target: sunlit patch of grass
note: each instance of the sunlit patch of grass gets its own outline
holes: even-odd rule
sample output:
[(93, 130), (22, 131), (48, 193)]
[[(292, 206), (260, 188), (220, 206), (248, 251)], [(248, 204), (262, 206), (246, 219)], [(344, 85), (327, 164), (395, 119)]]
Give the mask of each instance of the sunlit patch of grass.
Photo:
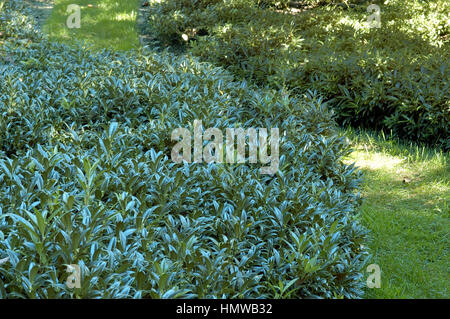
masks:
[(80, 28), (69, 29), (66, 24), (67, 19), (70, 14), (66, 12), (68, 6), (74, 2), (71, 0), (56, 0), (54, 8), (51, 15), (44, 26), (44, 31), (49, 34), (52, 39), (66, 43), (70, 43), (75, 40), (87, 41), (94, 49), (112, 48), (118, 50), (130, 50), (139, 46), (138, 33), (136, 27), (136, 20), (138, 5), (138, 0), (127, 1), (107, 0), (81, 0), (76, 2), (81, 8), (81, 24)]
[(382, 272), (382, 288), (367, 289), (366, 298), (449, 298), (450, 276), (449, 277), (450, 263), (449, 249), (450, 245), (450, 210), (448, 205), (450, 197), (450, 154), (411, 144), (406, 145), (394, 139), (366, 132), (358, 133), (349, 130), (348, 134), (351, 138), (355, 150), (347, 160), (356, 163), (365, 175), (362, 191), (363, 203), (361, 210), (361, 218), (370, 231), (369, 246), (373, 255), (372, 262), (380, 265)]

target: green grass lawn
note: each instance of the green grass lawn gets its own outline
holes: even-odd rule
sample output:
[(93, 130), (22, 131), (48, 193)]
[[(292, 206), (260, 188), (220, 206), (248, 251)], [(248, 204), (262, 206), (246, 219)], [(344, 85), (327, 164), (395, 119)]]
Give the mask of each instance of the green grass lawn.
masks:
[(380, 266), (382, 273), (381, 277), (382, 285), (380, 289), (367, 289), (367, 298), (449, 298), (450, 276), (450, 212), (448, 204), (450, 197), (450, 155), (428, 149), (410, 145), (403, 145), (395, 140), (378, 138), (375, 134), (348, 132), (353, 141), (355, 149), (348, 161), (355, 161), (365, 175), (362, 193), (363, 203), (361, 210), (361, 218), (370, 231), (369, 245), (373, 256), (373, 262)]
[[(52, 13), (44, 26), (44, 31), (50, 35), (51, 39), (67, 43), (77, 40), (85, 40), (95, 49), (111, 48), (117, 50), (127, 50), (139, 47), (138, 33), (136, 27), (136, 19), (138, 7), (138, 0), (129, 0), (125, 1), (111, 0), (79, 0), (75, 2), (72, 0), (56, 0)], [(77, 28), (69, 29), (66, 24), (67, 19), (70, 14), (66, 12), (67, 8), (71, 4), (78, 4), (81, 8), (81, 28)]]

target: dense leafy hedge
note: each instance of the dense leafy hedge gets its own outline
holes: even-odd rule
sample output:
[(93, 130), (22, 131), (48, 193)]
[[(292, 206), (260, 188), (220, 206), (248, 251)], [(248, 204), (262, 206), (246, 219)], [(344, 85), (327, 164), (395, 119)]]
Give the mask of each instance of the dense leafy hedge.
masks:
[[(72, 48), (43, 40), (24, 41), (24, 35), (19, 34), (2, 44), (2, 53), (15, 59), (0, 62), (0, 259), (9, 258), (8, 262), (0, 265), (0, 296), (37, 298), (76, 297), (88, 298), (255, 297), (359, 297), (363, 293), (362, 269), (367, 252), (363, 245), (365, 232), (354, 218), (359, 202), (356, 192), (359, 179), (352, 166), (344, 165), (341, 159), (349, 150), (344, 138), (337, 135), (332, 117), (326, 106), (313, 94), (301, 99), (290, 98), (284, 91), (264, 91), (243, 82), (235, 82), (229, 73), (191, 58), (177, 58), (167, 53), (115, 53), (107, 51), (92, 53), (80, 47)], [(190, 127), (194, 119), (202, 119), (204, 127), (279, 127), (282, 132), (280, 170), (275, 176), (260, 175), (257, 164), (175, 164), (170, 160), (171, 132), (176, 127)], [(82, 271), (82, 288), (73, 290), (66, 287), (65, 264), (79, 264)]]
[(201, 0), (197, 1), (177, 0), (153, 1), (149, 18), (151, 32), (162, 45), (177, 43), (187, 45), (189, 51), (205, 60), (228, 68), (239, 75), (273, 87), (286, 87), (301, 93), (311, 89), (317, 90), (333, 105), (341, 123), (380, 129), (387, 129), (401, 137), (417, 141), (441, 145), (445, 149), (450, 149), (449, 129), (450, 115), (450, 99), (448, 79), (450, 75), (449, 21), (450, 5), (446, 0), (430, 1), (371, 1), (380, 4), (382, 28), (369, 28), (366, 22), (368, 2), (360, 1), (351, 6), (321, 6), (295, 14), (261, 5), (261, 1), (249, 0)]
[(4, 39), (11, 38), (16, 38), (20, 37), (28, 39), (37, 39), (41, 38), (41, 34), (36, 30), (33, 19), (29, 17), (29, 10), (24, 6), (22, 1), (0, 1), (0, 44)]

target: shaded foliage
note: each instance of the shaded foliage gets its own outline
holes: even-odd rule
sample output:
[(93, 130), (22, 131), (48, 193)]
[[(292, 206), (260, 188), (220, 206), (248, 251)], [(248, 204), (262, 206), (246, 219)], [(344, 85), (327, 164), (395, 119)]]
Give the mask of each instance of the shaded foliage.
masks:
[(278, 88), (287, 88), (300, 93), (310, 90), (317, 90), (335, 109), (340, 123), (393, 131), (397, 136), (415, 141), (439, 145), (446, 150), (450, 149), (449, 130), (450, 112), (448, 79), (450, 75), (449, 24), (450, 4), (446, 1), (375, 1), (381, 8), (381, 28), (369, 28), (367, 21), (367, 3), (362, 1), (348, 6), (322, 6), (295, 14), (288, 10), (283, 12), (260, 4), (253, 0), (197, 1), (191, 6), (187, 0), (163, 1), (153, 3), (149, 20), (150, 28), (162, 45), (183, 44), (195, 55), (204, 60), (226, 67), (241, 77), (253, 80), (260, 84)]

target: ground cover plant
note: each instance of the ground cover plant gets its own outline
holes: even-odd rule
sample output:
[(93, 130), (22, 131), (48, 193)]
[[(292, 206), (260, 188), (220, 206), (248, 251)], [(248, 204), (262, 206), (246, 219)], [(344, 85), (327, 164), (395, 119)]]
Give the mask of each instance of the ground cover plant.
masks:
[(201, 59), (226, 67), (239, 76), (276, 88), (288, 88), (300, 93), (313, 89), (317, 90), (335, 109), (340, 123), (391, 131), (397, 136), (414, 141), (438, 145), (445, 150), (450, 150), (449, 134), (450, 102), (448, 80), (450, 73), (449, 25), (450, 7), (449, 1), (410, 1), (394, 0), (369, 2), (380, 5), (381, 12), (381, 28), (370, 28), (368, 22), (367, 1), (345, 1), (337, 6), (331, 1), (296, 1), (298, 9), (286, 8), (286, 1), (222, 0), (189, 1), (185, 0), (152, 0), (149, 18), (149, 30), (161, 47), (170, 45), (183, 46)]
[[(331, 111), (314, 91), (302, 96), (292, 96), (285, 90), (262, 89), (252, 84), (236, 80), (231, 73), (189, 56), (177, 57), (170, 53), (144, 51), (123, 53), (106, 50), (93, 52), (80, 45), (70, 46), (53, 42), (33, 32), (32, 23), (18, 1), (3, 1), (0, 14), (1, 30), (9, 30), (1, 43), (0, 80), (0, 259), (8, 261), (0, 263), (0, 296), (12, 298), (188, 298), (297, 297), (353, 298), (363, 296), (363, 272), (367, 261), (366, 232), (355, 217), (360, 204), (358, 189), (360, 178), (353, 165), (344, 163), (343, 159), (350, 151), (348, 142), (337, 129)], [(171, 133), (177, 127), (192, 128), (194, 119), (202, 119), (204, 127), (277, 127), (281, 130), (279, 172), (272, 176), (259, 174), (258, 164), (177, 164), (170, 161)], [(66, 284), (68, 264), (79, 264), (82, 271), (81, 288), (72, 290)]]

